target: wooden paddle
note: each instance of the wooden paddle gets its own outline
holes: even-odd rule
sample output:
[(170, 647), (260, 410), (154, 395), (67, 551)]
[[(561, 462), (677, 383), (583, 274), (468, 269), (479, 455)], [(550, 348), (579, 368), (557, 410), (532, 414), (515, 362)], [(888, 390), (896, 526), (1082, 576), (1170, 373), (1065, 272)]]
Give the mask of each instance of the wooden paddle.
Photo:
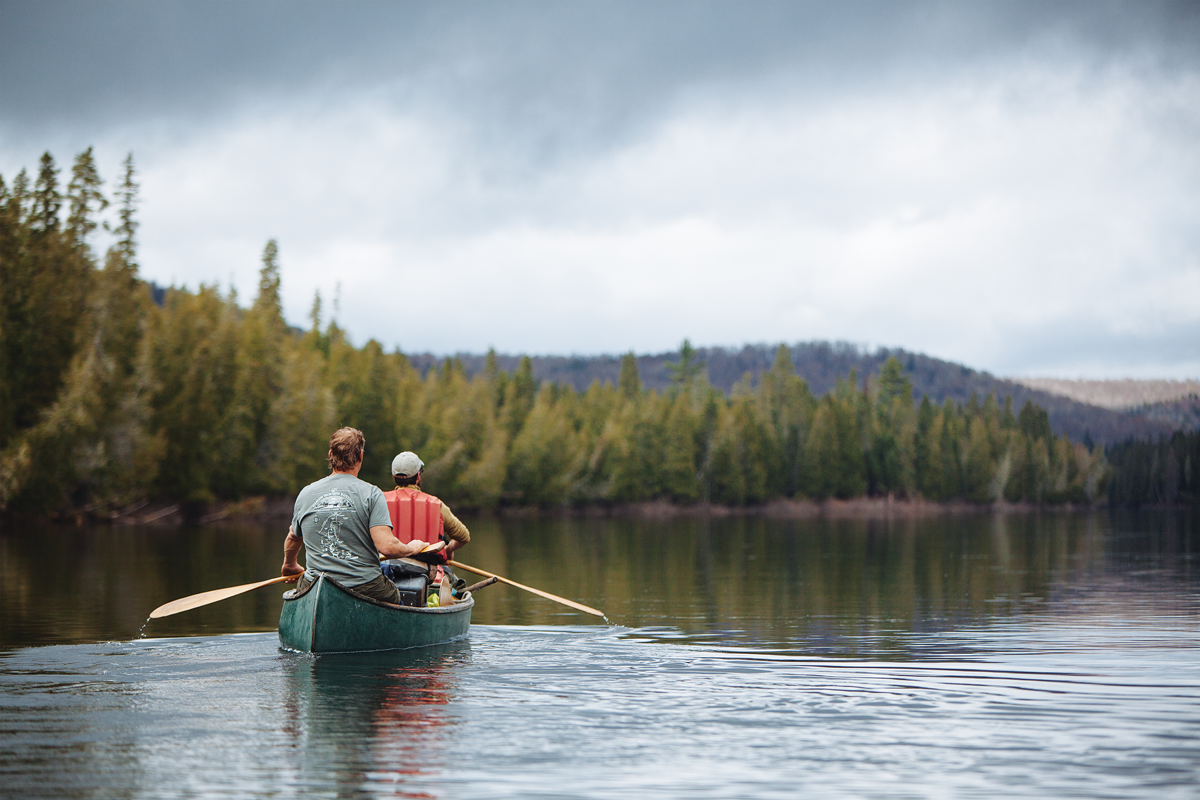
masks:
[(159, 618), (175, 614), (220, 601), (262, 587), (290, 580), (296, 580), (300, 575), (282, 576), (260, 582), (213, 590), (174, 600), (159, 607), (150, 613), (150, 618)]
[[(297, 574), (292, 576), (282, 576), (255, 583), (208, 591), (169, 602), (155, 609), (149, 616), (154, 619), (172, 615), (226, 599), (262, 587), (290, 580), (294, 581), (301, 576)], [(443, 541), (427, 545), (420, 553), (435, 552), (445, 547)]]
[(461, 568), (487, 578), (495, 578), (499, 581), (586, 613), (601, 617), (606, 619), (605, 614), (601, 611), (573, 601), (527, 586), (497, 575), (466, 565), (456, 560), (449, 563), (454, 568)]

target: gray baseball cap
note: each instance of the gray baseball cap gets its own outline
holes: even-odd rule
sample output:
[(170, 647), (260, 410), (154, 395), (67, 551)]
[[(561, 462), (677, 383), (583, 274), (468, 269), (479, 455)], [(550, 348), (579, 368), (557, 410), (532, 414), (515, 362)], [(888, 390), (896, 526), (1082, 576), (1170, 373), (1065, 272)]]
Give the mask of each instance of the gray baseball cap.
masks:
[(404, 451), (397, 455), (392, 462), (391, 468), (393, 476), (406, 477), (411, 477), (415, 475), (423, 469), (424, 464), (421, 460), (415, 453), (408, 451)]

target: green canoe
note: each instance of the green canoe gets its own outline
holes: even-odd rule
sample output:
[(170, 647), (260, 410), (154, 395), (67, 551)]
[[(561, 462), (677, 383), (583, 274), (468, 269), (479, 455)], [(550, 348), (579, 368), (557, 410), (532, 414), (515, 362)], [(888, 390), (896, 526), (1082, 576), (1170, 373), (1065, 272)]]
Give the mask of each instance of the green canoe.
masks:
[(439, 644), (466, 637), (474, 601), (469, 592), (463, 600), (446, 607), (421, 608), (392, 605), (361, 595), (321, 574), (316, 581), (299, 594), (294, 590), (285, 593), (279, 626), (279, 637), (283, 647), (300, 652), (327, 653), (404, 649)]

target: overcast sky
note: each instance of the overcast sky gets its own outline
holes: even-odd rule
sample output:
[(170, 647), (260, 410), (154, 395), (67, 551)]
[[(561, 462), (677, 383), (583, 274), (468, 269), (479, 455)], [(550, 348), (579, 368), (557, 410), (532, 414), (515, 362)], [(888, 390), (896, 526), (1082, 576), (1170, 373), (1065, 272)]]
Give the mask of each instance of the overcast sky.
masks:
[(0, 2), (0, 173), (8, 183), (49, 149), (66, 172), (75, 154), (92, 144), (105, 178), (116, 179), (124, 155), (132, 150), (142, 179), (142, 275), (165, 285), (232, 284), (249, 303), (267, 239), (280, 241), (285, 316), (303, 326), (316, 291), (329, 303), (340, 285), (340, 321), (359, 345), (369, 338), (413, 352), (645, 353), (675, 349), (685, 336), (698, 346), (834, 339), (912, 349), (1004, 375), (1200, 377), (1200, 10), (1198, 3), (788, 3), (614, 2), (456, 3), (4, 2)]

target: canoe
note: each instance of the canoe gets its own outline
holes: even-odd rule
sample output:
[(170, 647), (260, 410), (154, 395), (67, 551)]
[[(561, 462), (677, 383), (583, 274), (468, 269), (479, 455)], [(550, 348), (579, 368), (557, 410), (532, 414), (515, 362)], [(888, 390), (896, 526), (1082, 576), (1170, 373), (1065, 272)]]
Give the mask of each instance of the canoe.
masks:
[(393, 605), (361, 595), (322, 574), (300, 594), (293, 590), (284, 593), (279, 628), (279, 638), (283, 647), (297, 652), (328, 653), (405, 649), (440, 644), (466, 637), (474, 601), (469, 592), (460, 602), (444, 607), (413, 607)]

